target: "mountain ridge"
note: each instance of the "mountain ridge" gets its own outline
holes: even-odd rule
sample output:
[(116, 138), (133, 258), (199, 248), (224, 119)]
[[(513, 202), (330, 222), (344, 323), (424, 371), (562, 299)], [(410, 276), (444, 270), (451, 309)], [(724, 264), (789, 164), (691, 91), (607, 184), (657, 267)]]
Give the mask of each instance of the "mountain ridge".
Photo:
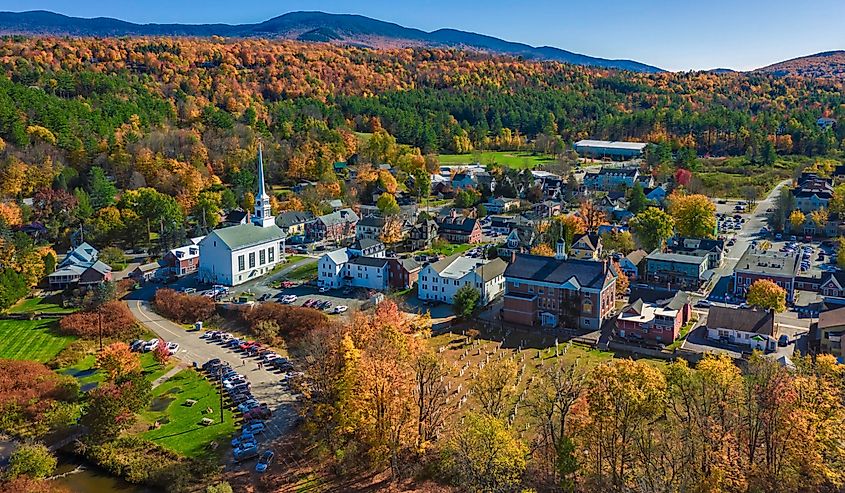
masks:
[(372, 47), (428, 46), (433, 47), (467, 48), (526, 58), (559, 61), (577, 65), (651, 73), (665, 72), (660, 68), (632, 60), (599, 58), (548, 46), (535, 47), (527, 44), (505, 40), (492, 36), (449, 28), (442, 28), (429, 32), (355, 14), (336, 14), (313, 11), (289, 12), (254, 24), (162, 24), (156, 23), (140, 24), (108, 17), (83, 18), (64, 15), (44, 10), (34, 10), (22, 12), (0, 11), (0, 34), (95, 36), (184, 36), (208, 37), (215, 35), (227, 37), (263, 37), (299, 40), (305, 42), (329, 42)]

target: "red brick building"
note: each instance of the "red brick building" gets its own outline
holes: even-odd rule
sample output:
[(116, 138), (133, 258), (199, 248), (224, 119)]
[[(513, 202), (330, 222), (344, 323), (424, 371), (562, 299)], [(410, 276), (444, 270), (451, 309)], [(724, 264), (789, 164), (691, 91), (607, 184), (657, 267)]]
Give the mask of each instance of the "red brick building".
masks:
[(388, 284), (391, 289), (402, 290), (410, 288), (417, 282), (421, 268), (421, 264), (410, 258), (390, 258), (388, 261)]
[(522, 325), (533, 326), (540, 325), (550, 327), (562, 326), (591, 330), (599, 329), (612, 312), (615, 298), (615, 280), (606, 261), (573, 260), (565, 258), (563, 242), (558, 242), (556, 257), (547, 257), (523, 254), (516, 254), (505, 272), (505, 292), (502, 316), (505, 321)]
[(670, 344), (679, 337), (681, 328), (690, 320), (691, 309), (686, 292), (678, 291), (673, 298), (666, 300), (661, 300), (650, 302), (639, 299), (624, 308), (617, 318), (616, 323), (616, 336), (627, 339), (647, 341), (658, 344)]
[(470, 218), (459, 216), (455, 210), (452, 210), (449, 216), (441, 219), (438, 222), (439, 233), (440, 237), (452, 243), (480, 243), (482, 239), (482, 231), (478, 221), (474, 218)]
[(795, 280), (798, 275), (800, 266), (800, 254), (759, 250), (749, 246), (736, 265), (734, 275), (734, 295), (741, 298), (745, 297), (748, 289), (756, 280), (765, 279), (771, 280), (781, 287), (785, 289), (787, 296), (787, 302), (791, 303), (794, 299)]

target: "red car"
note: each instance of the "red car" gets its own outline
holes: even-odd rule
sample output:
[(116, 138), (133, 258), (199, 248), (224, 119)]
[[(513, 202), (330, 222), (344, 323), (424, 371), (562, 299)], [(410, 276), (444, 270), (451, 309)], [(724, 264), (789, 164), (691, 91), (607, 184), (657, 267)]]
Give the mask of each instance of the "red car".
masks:
[(273, 414), (269, 408), (266, 404), (263, 404), (251, 409), (242, 415), (245, 422), (253, 420), (261, 420), (269, 418)]
[(247, 341), (249, 342), (244, 342), (239, 345), (239, 349), (244, 351), (255, 345), (257, 343), (254, 341)]

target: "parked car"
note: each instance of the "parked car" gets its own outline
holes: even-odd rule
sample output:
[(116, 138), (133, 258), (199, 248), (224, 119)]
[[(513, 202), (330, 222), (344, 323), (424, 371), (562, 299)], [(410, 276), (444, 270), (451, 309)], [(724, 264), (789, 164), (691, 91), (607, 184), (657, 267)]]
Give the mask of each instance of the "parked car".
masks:
[(158, 344), (159, 339), (155, 338), (148, 341), (142, 346), (141, 350), (144, 352), (149, 352), (153, 351)]
[(142, 346), (146, 344), (146, 341), (137, 339), (131, 342), (129, 346), (131, 351), (133, 352), (137, 352), (141, 350)]
[(340, 314), (345, 312), (348, 310), (348, 306), (344, 305), (338, 305), (331, 311), (336, 314)]
[(181, 346), (177, 343), (173, 342), (168, 342), (167, 345), (167, 349), (170, 355), (174, 355), (175, 354), (179, 351), (180, 347)]
[(238, 447), (246, 444), (250, 442), (255, 442), (255, 438), (253, 434), (245, 432), (238, 436), (232, 439), (231, 442), (232, 447)]
[(257, 472), (262, 473), (266, 471), (272, 461), (274, 457), (274, 452), (269, 450), (263, 453), (260, 458), (256, 465), (255, 470)]
[(323, 285), (323, 287), (320, 287), (318, 290), (319, 293), (325, 293), (329, 291), (331, 289)]
[(790, 344), (789, 338), (786, 334), (783, 334), (779, 337), (778, 342), (778, 346), (782, 347), (786, 347)]
[(243, 425), (242, 429), (242, 433), (248, 433), (254, 435), (259, 433), (263, 433), (266, 427), (265, 423), (261, 421), (253, 421)]
[(269, 418), (272, 414), (269, 408), (266, 404), (263, 404), (254, 408), (243, 414), (244, 421), (254, 420), (259, 419), (265, 419)]

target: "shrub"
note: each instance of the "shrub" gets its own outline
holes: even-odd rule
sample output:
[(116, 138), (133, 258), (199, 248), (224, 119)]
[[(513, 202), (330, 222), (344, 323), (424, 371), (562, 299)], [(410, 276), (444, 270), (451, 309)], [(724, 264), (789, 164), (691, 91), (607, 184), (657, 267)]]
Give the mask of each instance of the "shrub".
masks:
[(0, 310), (7, 309), (16, 303), (28, 293), (29, 289), (25, 276), (9, 268), (0, 270)]
[(252, 310), (244, 312), (244, 317), (253, 332), (258, 334), (266, 330), (266, 322), (273, 322), (278, 328), (277, 335), (294, 337), (302, 335), (309, 331), (326, 328), (330, 323), (329, 317), (325, 314), (314, 309), (302, 307), (283, 305), (275, 303), (266, 303), (255, 306)]
[(215, 312), (215, 302), (210, 298), (203, 296), (179, 293), (171, 289), (160, 289), (156, 291), (154, 303), (156, 310), (163, 316), (169, 319), (182, 323), (188, 323), (211, 318)]
[(106, 338), (115, 336), (126, 337), (133, 333), (137, 328), (137, 322), (126, 304), (120, 301), (111, 301), (104, 304), (96, 311), (87, 311), (75, 313), (67, 316), (62, 319), (59, 325), (61, 332), (89, 339), (97, 338), (101, 335)]
[(26, 476), (35, 479), (43, 479), (51, 475), (55, 468), (57, 461), (50, 451), (42, 444), (23, 444), (10, 455), (9, 465), (6, 472), (6, 476), (10, 479), (14, 479), (20, 476)]

